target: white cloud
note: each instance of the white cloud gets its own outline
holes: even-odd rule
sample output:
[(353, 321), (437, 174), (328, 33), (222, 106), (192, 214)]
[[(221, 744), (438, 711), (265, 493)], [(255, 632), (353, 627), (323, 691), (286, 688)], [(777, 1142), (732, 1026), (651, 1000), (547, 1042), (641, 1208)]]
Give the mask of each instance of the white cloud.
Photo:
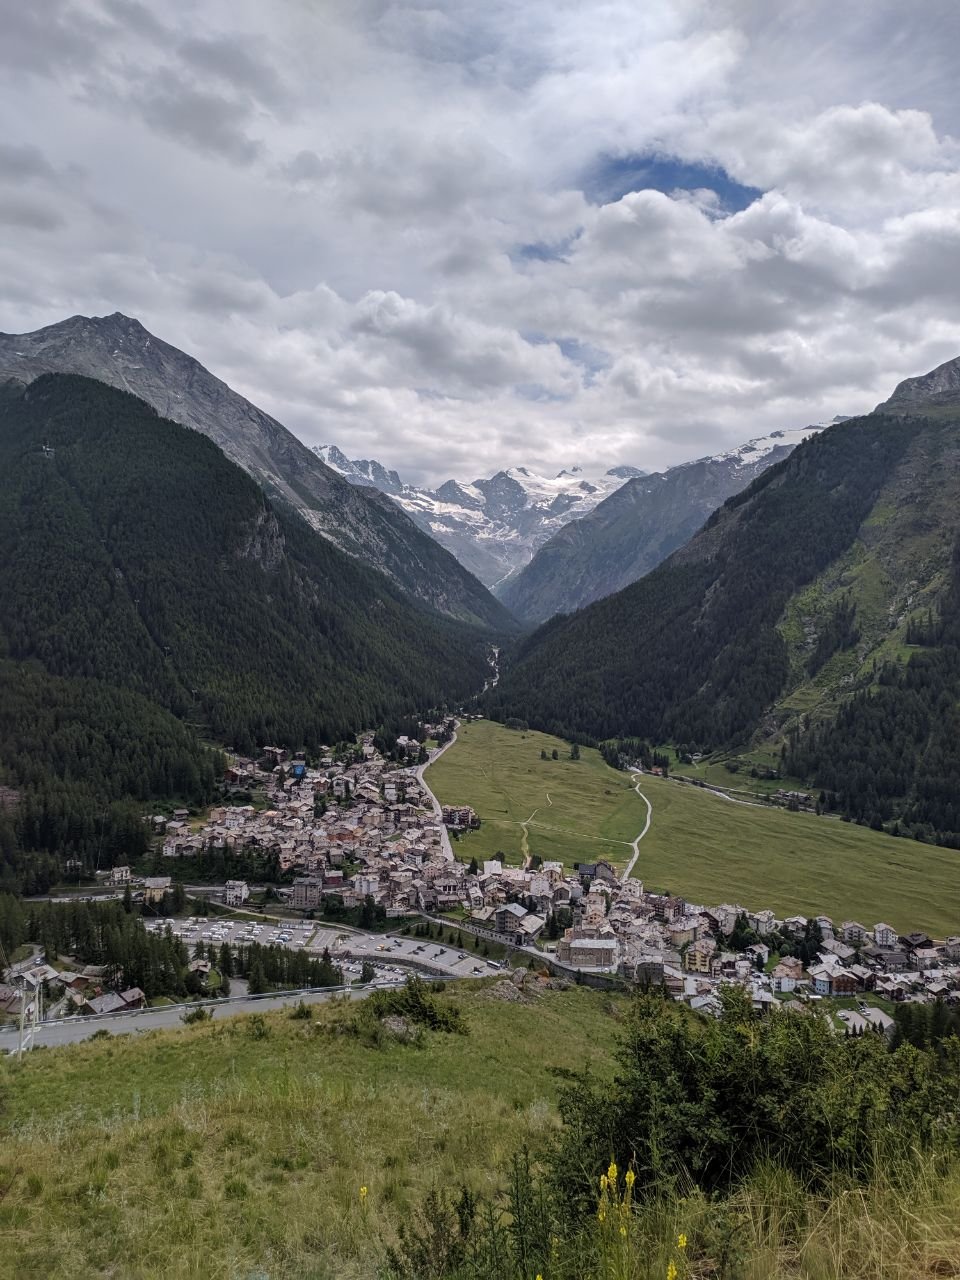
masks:
[[(1, 0), (4, 140), (0, 154), (0, 327), (17, 332), (79, 312), (130, 311), (161, 336), (184, 347), (311, 442), (336, 441), (351, 454), (378, 457), (411, 478), (471, 477), (516, 463), (556, 469), (583, 459), (659, 467), (779, 426), (871, 407), (900, 379), (960, 352), (960, 110), (952, 67), (960, 16), (945, 0), (852, 0), (840, 9), (826, 0), (708, 0), (490, 1), (332, 0), (328, 3), (172, 0), (162, 8), (118, 0), (51, 0), (43, 19), (18, 0)], [(664, 190), (622, 185), (645, 166)], [(589, 183), (598, 166), (605, 167), (604, 204)]]

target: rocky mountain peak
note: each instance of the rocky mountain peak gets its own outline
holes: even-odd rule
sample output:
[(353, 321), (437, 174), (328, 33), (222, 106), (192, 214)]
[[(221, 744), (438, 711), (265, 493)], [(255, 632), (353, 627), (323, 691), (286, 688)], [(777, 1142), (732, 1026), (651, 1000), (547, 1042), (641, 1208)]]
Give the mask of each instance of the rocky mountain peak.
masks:
[(34, 332), (0, 335), (0, 380), (28, 385), (45, 373), (83, 375), (140, 397), (161, 415), (210, 437), (224, 453), (256, 479), (268, 494), (294, 507), (313, 528), (352, 556), (385, 573), (407, 593), (441, 613), (502, 628), (513, 624), (508, 614), (468, 571), (404, 514), (381, 490), (398, 477), (373, 472), (377, 464), (369, 464), (366, 480), (352, 485), (276, 420), (237, 393), (188, 354), (159, 339), (135, 319), (117, 311), (101, 318), (78, 315)]
[(890, 398), (876, 407), (875, 412), (912, 412), (924, 407), (948, 406), (960, 403), (960, 357), (956, 357), (940, 365), (926, 374), (906, 379), (898, 384)]

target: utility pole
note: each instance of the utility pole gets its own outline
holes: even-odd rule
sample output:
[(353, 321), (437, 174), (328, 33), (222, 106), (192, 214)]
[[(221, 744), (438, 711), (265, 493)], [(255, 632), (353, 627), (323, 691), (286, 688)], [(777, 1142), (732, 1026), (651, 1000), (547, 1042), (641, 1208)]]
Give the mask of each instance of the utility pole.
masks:
[(18, 1062), (22, 1062), (25, 1017), (26, 1011), (26, 985), (25, 980), (21, 978), (20, 983), (21, 1006), (20, 1010), (18, 1044)]

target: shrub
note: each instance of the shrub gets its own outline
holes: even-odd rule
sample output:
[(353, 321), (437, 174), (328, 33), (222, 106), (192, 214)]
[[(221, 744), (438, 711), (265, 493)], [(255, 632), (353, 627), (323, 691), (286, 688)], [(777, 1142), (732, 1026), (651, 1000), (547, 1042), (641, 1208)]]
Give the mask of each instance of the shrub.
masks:
[(187, 1025), (201, 1023), (212, 1019), (212, 1011), (204, 1006), (198, 1006), (192, 1009), (186, 1010), (181, 1014), (181, 1022)]

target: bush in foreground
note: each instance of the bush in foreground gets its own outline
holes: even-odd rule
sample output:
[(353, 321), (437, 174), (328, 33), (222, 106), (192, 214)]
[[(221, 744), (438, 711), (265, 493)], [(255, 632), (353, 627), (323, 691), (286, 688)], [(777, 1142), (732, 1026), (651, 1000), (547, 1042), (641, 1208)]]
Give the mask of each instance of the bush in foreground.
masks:
[(960, 1093), (960, 1040), (949, 1038), (936, 1052), (902, 1043), (892, 1050), (882, 1035), (842, 1039), (820, 1015), (755, 1017), (743, 991), (731, 988), (724, 993), (722, 1017), (705, 1022), (655, 997), (638, 998), (619, 1043), (613, 1081), (568, 1074), (560, 1094), (561, 1132), (536, 1163), (526, 1151), (514, 1157), (499, 1196), (483, 1199), (439, 1187), (399, 1231), (399, 1245), (388, 1252), (388, 1275), (413, 1280), (656, 1280), (708, 1277), (721, 1280), (861, 1278), (907, 1280), (920, 1275), (960, 1275), (960, 1169), (956, 1101)]

